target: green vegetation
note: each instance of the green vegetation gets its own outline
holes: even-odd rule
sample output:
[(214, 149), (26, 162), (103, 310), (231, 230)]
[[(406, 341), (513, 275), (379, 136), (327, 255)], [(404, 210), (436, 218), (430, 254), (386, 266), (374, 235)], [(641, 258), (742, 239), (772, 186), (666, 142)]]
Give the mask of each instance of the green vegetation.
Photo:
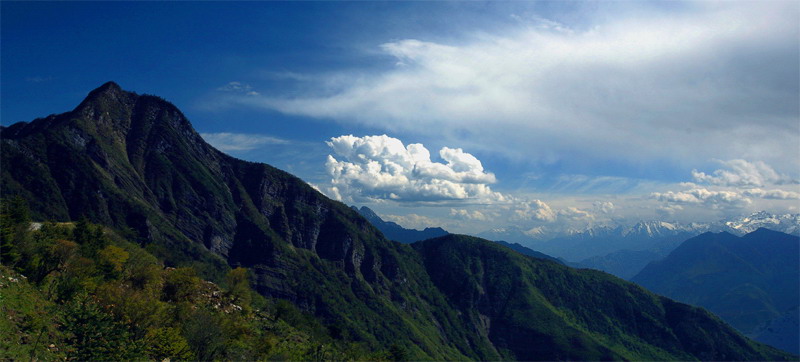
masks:
[(397, 349), (372, 352), (360, 345), (336, 341), (320, 329), (317, 321), (285, 301), (267, 300), (250, 289), (248, 269), (238, 268), (228, 271), (224, 289), (199, 277), (193, 268), (166, 268), (153, 256), (137, 245), (129, 242), (110, 230), (83, 220), (76, 223), (45, 223), (33, 231), (22, 201), (1, 203), (4, 208), (0, 218), (3, 246), (19, 253), (20, 257), (5, 259), (0, 267), (0, 327), (0, 357), (13, 359), (56, 360), (60, 359), (95, 360), (165, 359), (178, 360), (334, 359), (339, 360), (383, 359), (398, 355)]
[(513, 353), (508, 357), (525, 360), (553, 360), (574, 359), (583, 360), (628, 359), (634, 360), (691, 359), (716, 360), (734, 359), (779, 360), (793, 358), (775, 349), (750, 341), (706, 311), (657, 296), (635, 285), (602, 272), (572, 269), (553, 261), (525, 257), (501, 246), (481, 239), (459, 235), (450, 235), (413, 244), (424, 258), (426, 267), (436, 285), (473, 325), (490, 339), (498, 350)]

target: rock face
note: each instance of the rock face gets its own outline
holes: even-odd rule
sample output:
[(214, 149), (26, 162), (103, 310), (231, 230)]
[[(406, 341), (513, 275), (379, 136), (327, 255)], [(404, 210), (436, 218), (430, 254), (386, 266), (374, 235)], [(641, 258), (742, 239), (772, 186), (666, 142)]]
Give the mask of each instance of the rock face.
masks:
[[(631, 358), (636, 359), (785, 359), (793, 357), (748, 340), (704, 311), (659, 298), (634, 285), (600, 273), (577, 271), (546, 260), (529, 258), (484, 240), (449, 235), (412, 246), (389, 241), (357, 212), (320, 194), (300, 179), (270, 166), (234, 159), (207, 145), (175, 106), (157, 97), (126, 92), (110, 82), (95, 90), (73, 111), (0, 129), (2, 164), (0, 175), (0, 196), (20, 195), (29, 201), (34, 219), (60, 221), (84, 218), (114, 227), (171, 265), (192, 265), (212, 281), (230, 267), (243, 266), (253, 271), (255, 288), (263, 295), (288, 300), (313, 315), (337, 338), (361, 342), (373, 349), (387, 349), (392, 343), (405, 347), (411, 356), (421, 359), (454, 360)], [(698, 333), (695, 326), (711, 334)]]
[(33, 201), (32, 209), (35, 216), (49, 220), (73, 220), (83, 216), (111, 226), (133, 228), (143, 242), (166, 241), (176, 238), (203, 246), (214, 254), (245, 264), (249, 258), (235, 253), (250, 239), (278, 239), (290, 242), (292, 246), (313, 251), (323, 258), (345, 263), (352, 272), (357, 273), (362, 250), (358, 238), (341, 236), (331, 238), (333, 229), (352, 228), (376, 234), (367, 224), (339, 225), (350, 220), (364, 221), (347, 208), (329, 200), (292, 175), (263, 164), (250, 163), (232, 158), (216, 150), (205, 142), (176, 107), (160, 98), (123, 91), (116, 83), (109, 82), (94, 91), (72, 112), (14, 125), (3, 130), (3, 154), (5, 163), (12, 171), (3, 174), (3, 194), (20, 194)]

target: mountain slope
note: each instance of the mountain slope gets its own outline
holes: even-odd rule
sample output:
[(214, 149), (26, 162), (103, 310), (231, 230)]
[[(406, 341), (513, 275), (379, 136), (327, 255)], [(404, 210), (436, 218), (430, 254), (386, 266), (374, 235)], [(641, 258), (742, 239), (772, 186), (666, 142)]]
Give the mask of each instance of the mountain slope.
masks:
[[(92, 91), (74, 111), (25, 123), (18, 123), (2, 130), (2, 196), (20, 195), (29, 201), (34, 219), (66, 221), (84, 217), (125, 231), (169, 265), (193, 265), (209, 278), (218, 279), (228, 267), (244, 266), (255, 272), (254, 288), (264, 295), (285, 299), (319, 316), (331, 328), (347, 338), (376, 347), (396, 343), (409, 346), (413, 355), (422, 358), (463, 358), (462, 349), (472, 358), (489, 358), (466, 348), (467, 339), (455, 332), (463, 329), (425, 274), (411, 248), (386, 241), (380, 232), (347, 206), (324, 197), (300, 179), (265, 164), (245, 162), (223, 154), (205, 143), (175, 106), (157, 97), (126, 92), (112, 82)], [(440, 325), (454, 326), (440, 331)], [(417, 296), (426, 293), (426, 301)]]
[[(110, 82), (91, 92), (75, 110), (2, 129), (0, 191), (3, 197), (20, 195), (29, 201), (34, 219), (67, 221), (84, 217), (119, 230), (171, 266), (192, 266), (214, 281), (231, 267), (247, 267), (254, 274), (253, 287), (264, 296), (283, 299), (315, 315), (336, 339), (361, 343), (373, 349), (384, 349), (393, 344), (407, 350), (412, 359), (462, 360), (638, 357), (648, 359), (784, 359), (790, 357), (744, 339), (705, 312), (653, 296), (635, 286), (601, 273), (578, 272), (545, 260), (529, 258), (487, 241), (456, 236), (430, 240), (413, 246), (389, 241), (358, 213), (343, 204), (328, 199), (301, 180), (271, 166), (234, 159), (206, 144), (176, 107), (160, 98), (128, 92)], [(478, 264), (460, 260), (482, 260), (487, 252), (496, 256)], [(461, 290), (452, 289), (464, 281), (479, 281)], [(442, 252), (457, 257), (437, 259)]]
[(585, 259), (577, 263), (571, 264), (577, 267), (589, 268), (603, 271), (619, 277), (628, 280), (637, 274), (652, 261), (657, 260), (665, 256), (665, 253), (649, 250), (640, 250), (636, 251), (628, 250), (621, 250), (602, 256), (597, 256)]
[(749, 341), (705, 311), (657, 296), (635, 285), (600, 272), (572, 269), (554, 262), (525, 257), (500, 246), (477, 238), (458, 235), (450, 235), (414, 244), (414, 248), (422, 254), (428, 271), (434, 282), (460, 310), (481, 335), (486, 335), (500, 351), (511, 350), (516, 358), (524, 360), (603, 359), (694, 359), (715, 360), (735, 358), (779, 358), (780, 354), (767, 355), (755, 344)]
[(414, 242), (446, 235), (449, 233), (440, 227), (428, 227), (423, 230), (409, 229), (404, 228), (396, 223), (385, 221), (372, 210), (363, 205), (360, 209), (353, 206), (353, 210), (355, 210), (366, 219), (374, 226), (383, 233), (386, 238), (403, 243), (412, 243)]
[(631, 280), (655, 292), (677, 300), (707, 308), (738, 329), (748, 334), (756, 332), (759, 328), (787, 311), (797, 307), (800, 300), (800, 259), (800, 237), (761, 228), (742, 237), (737, 237), (728, 233), (706, 233), (686, 241), (662, 260), (650, 264)]
[(519, 253), (527, 256), (549, 260), (556, 262), (560, 264), (564, 264), (563, 261), (548, 255), (531, 249), (523, 246), (517, 243), (510, 243), (502, 240), (494, 241), (499, 244), (507, 247)]

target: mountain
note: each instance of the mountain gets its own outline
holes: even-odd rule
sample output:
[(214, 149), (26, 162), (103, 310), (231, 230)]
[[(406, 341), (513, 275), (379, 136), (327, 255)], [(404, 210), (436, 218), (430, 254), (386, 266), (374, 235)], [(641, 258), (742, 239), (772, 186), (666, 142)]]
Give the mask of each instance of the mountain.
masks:
[(541, 227), (525, 231), (515, 227), (498, 228), (477, 234), (491, 240), (509, 240), (568, 261), (570, 265), (601, 270), (626, 279), (631, 278), (649, 263), (664, 257), (685, 240), (706, 232), (728, 232), (735, 235), (743, 235), (761, 227), (796, 235), (800, 232), (800, 214), (791, 214), (777, 215), (761, 211), (742, 217), (710, 223), (683, 223), (659, 221), (642, 221), (630, 226), (598, 226), (579, 231), (575, 230), (558, 230)]
[(800, 259), (800, 237), (762, 228), (740, 237), (725, 232), (719, 233), (705, 233), (684, 242), (664, 259), (651, 263), (631, 280), (655, 292), (680, 301), (707, 308), (744, 333), (751, 335), (758, 333), (760, 328), (790, 310), (797, 308), (800, 301)]
[(508, 226), (506, 227), (495, 228), (478, 233), (476, 236), (490, 240), (503, 240), (508, 242), (517, 243), (524, 245), (530, 245), (533, 241), (540, 240), (546, 240), (555, 236), (555, 234), (549, 232), (543, 227), (524, 230), (514, 226)]
[[(443, 229), (438, 227), (433, 228), (429, 227), (423, 230), (407, 229), (393, 222), (387, 222), (382, 219), (372, 210), (365, 206), (358, 208), (352, 205), (352, 209), (357, 211), (389, 239), (405, 243), (410, 243), (434, 238), (450, 234)], [(518, 243), (511, 243), (501, 240), (494, 241), (524, 255), (555, 261), (563, 264), (563, 261), (543, 253), (538, 252), (523, 246)]]
[[(90, 93), (75, 110), (2, 129), (0, 191), (5, 198), (18, 195), (29, 201), (33, 219), (60, 221), (77, 220), (84, 216), (99, 224), (107, 225), (123, 232), (170, 266), (194, 266), (205, 278), (218, 282), (230, 267), (246, 267), (252, 272), (254, 288), (265, 297), (285, 299), (320, 318), (326, 326), (347, 339), (359, 341), (376, 349), (394, 343), (408, 346), (413, 357), (438, 359), (479, 358), (457, 332), (465, 328), (427, 277), (417, 255), (410, 247), (388, 242), (378, 230), (346, 205), (330, 200), (298, 178), (268, 165), (237, 160), (207, 145), (176, 106), (154, 96), (125, 92), (116, 83), (107, 83)], [(453, 326), (443, 331), (441, 325)]]
[(606, 255), (621, 250), (630, 250), (635, 251), (657, 249), (670, 249), (686, 239), (699, 233), (696, 229), (690, 226), (658, 221), (643, 221), (630, 226), (597, 226), (581, 231), (572, 229), (562, 230), (555, 230), (541, 227), (528, 230), (524, 230), (514, 227), (497, 228), (477, 234), (478, 236), (492, 240), (503, 240), (517, 243), (553, 256), (563, 258), (572, 262), (577, 262), (588, 258)]
[(505, 241), (499, 240), (494, 242), (507, 247), (521, 254), (532, 257), (537, 258), (549, 260), (556, 262), (560, 264), (565, 264), (563, 260), (558, 259), (543, 253), (538, 252), (529, 248), (523, 246), (517, 243), (509, 243)]
[(355, 210), (366, 219), (374, 226), (383, 233), (386, 238), (403, 243), (412, 243), (414, 242), (446, 235), (449, 233), (440, 227), (428, 227), (423, 230), (407, 229), (393, 222), (388, 222), (379, 217), (374, 211), (365, 206), (359, 208), (352, 206), (353, 210)]
[(84, 218), (111, 227), (170, 267), (188, 267), (212, 282), (220, 282), (233, 267), (248, 268), (254, 290), (271, 300), (283, 300), (311, 315), (320, 333), (373, 350), (405, 350), (407, 358), (418, 360), (581, 359), (692, 359), (781, 360), (797, 358), (749, 340), (706, 311), (656, 296), (635, 285), (602, 273), (568, 268), (551, 261), (528, 257), (489, 241), (451, 234), (411, 245), (389, 241), (361, 215), (344, 204), (330, 200), (298, 178), (268, 165), (237, 160), (207, 145), (176, 106), (154, 96), (126, 92), (111, 82), (91, 92), (75, 110), (0, 129), (0, 195), (6, 199), (17, 195), (27, 200), (34, 220), (67, 221)]
[(752, 345), (706, 311), (657, 296), (633, 284), (601, 272), (573, 269), (552, 261), (527, 257), (496, 244), (477, 238), (459, 235), (449, 235), (413, 244), (414, 249), (419, 251), (435, 285), (440, 288), (479, 335), (487, 336), (499, 351), (514, 351), (514, 357), (523, 360), (592, 360), (623, 359), (640, 360), (669, 359), (686, 360), (695, 358), (705, 360), (749, 358), (755, 356)]
[(754, 340), (770, 345), (795, 354), (800, 354), (800, 309), (795, 307), (769, 322), (757, 331), (752, 334)]
[(666, 256), (666, 253), (649, 250), (621, 250), (602, 256), (597, 256), (588, 258), (576, 263), (570, 264), (576, 267), (595, 269), (603, 271), (627, 280), (639, 273), (643, 268), (651, 262)]
[(769, 213), (764, 211), (760, 211), (747, 216), (720, 222), (711, 228), (724, 229), (736, 235), (742, 235), (750, 233), (760, 228), (764, 228), (789, 234), (797, 235), (800, 234), (800, 214), (788, 214), (778, 215)]

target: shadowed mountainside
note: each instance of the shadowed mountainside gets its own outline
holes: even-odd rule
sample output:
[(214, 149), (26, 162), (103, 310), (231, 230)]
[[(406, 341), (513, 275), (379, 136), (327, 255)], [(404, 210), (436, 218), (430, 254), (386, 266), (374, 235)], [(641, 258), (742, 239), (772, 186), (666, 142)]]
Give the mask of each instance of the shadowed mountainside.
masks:
[(574, 270), (546, 260), (529, 258), (485, 240), (460, 236), (447, 236), (411, 245), (391, 242), (357, 212), (320, 194), (300, 179), (267, 165), (234, 159), (206, 144), (177, 107), (157, 97), (126, 92), (111, 81), (92, 92), (74, 111), (2, 128), (2, 197), (18, 195), (29, 201), (34, 219), (65, 221), (87, 216), (91, 221), (116, 228), (170, 265), (191, 265), (213, 280), (231, 267), (247, 267), (254, 273), (254, 287), (265, 296), (284, 299), (317, 316), (337, 339), (362, 342), (378, 349), (394, 343), (407, 348), (413, 359), (590, 359), (613, 358), (648, 359), (785, 359), (793, 357), (748, 340), (707, 312), (655, 296), (634, 285), (599, 272)]

